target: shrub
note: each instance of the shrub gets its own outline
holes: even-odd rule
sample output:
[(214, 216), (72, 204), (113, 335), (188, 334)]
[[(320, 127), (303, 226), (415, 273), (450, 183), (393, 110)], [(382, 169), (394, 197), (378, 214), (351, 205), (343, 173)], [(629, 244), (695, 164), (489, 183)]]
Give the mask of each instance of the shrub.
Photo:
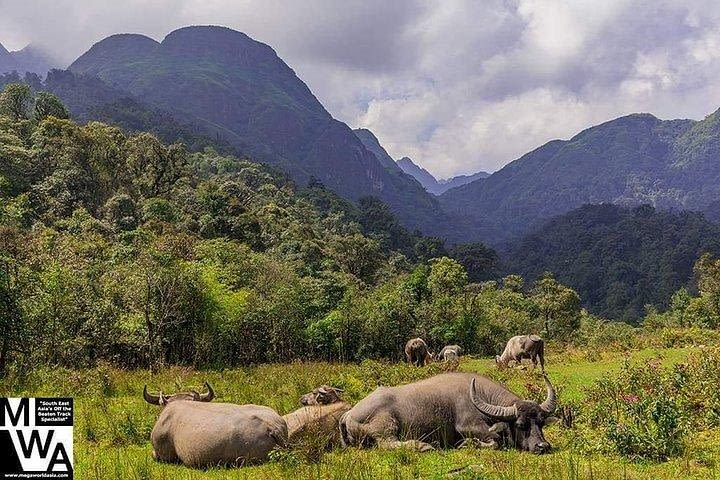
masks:
[(673, 373), (660, 367), (658, 359), (642, 365), (632, 366), (626, 361), (617, 375), (613, 377), (606, 377), (598, 381), (590, 388), (587, 397), (590, 403), (586, 406), (589, 425), (600, 430), (603, 439), (606, 443), (605, 447), (631, 459), (644, 459), (656, 461), (663, 461), (683, 453), (685, 446), (685, 438), (689, 430), (691, 413), (678, 389)]

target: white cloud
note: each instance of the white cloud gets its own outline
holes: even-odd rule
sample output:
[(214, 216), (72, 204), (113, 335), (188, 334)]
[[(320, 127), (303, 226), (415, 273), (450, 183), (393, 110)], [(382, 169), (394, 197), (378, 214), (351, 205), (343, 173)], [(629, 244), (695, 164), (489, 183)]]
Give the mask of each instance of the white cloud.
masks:
[(0, 0), (0, 42), (14, 50), (31, 41), (48, 48), (68, 63), (96, 41), (116, 32), (142, 33), (160, 40), (171, 30), (189, 24), (221, 24), (240, 30), (272, 46), (310, 87), (332, 114), (353, 126), (370, 127), (394, 157), (409, 156), (438, 176), (496, 169), (552, 138), (568, 138), (589, 125), (637, 111), (650, 112), (665, 118), (685, 117), (702, 118), (720, 105), (720, 4), (713, 0), (457, 0), (433, 2), (422, 0), (351, 0), (340, 2), (333, 0), (129, 0), (121, 3), (114, 0)]

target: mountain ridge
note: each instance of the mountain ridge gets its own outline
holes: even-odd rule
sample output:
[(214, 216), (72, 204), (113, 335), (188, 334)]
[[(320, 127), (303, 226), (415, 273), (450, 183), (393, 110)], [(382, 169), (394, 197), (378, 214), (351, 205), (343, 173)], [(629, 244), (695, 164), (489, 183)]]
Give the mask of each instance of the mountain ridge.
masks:
[(437, 196), (442, 194), (448, 190), (482, 179), (487, 178), (490, 174), (483, 171), (468, 175), (460, 175), (444, 179), (436, 179), (430, 172), (416, 164), (408, 157), (403, 157), (397, 161), (397, 164), (404, 172), (418, 180), (425, 189), (430, 193)]
[(448, 213), (465, 214), (469, 223), (475, 226), (477, 235), (496, 244), (523, 233), (545, 219), (562, 214), (585, 203), (597, 204), (607, 202), (629, 207), (647, 203), (661, 210), (690, 210), (705, 211), (720, 195), (720, 166), (714, 159), (720, 150), (720, 132), (717, 113), (698, 121), (685, 119), (661, 120), (650, 114), (630, 114), (587, 128), (567, 140), (553, 140), (510, 163), (486, 179), (453, 189), (438, 198)]
[(27, 72), (38, 74), (40, 76), (44, 76), (53, 68), (57, 67), (59, 62), (50, 57), (48, 53), (32, 44), (29, 44), (20, 50), (14, 51), (9, 51), (0, 43), (0, 74), (8, 73), (16, 71), (21, 75)]
[(172, 31), (160, 42), (131, 36), (113, 36), (98, 42), (72, 64), (68, 69), (75, 74), (94, 75), (110, 85), (121, 87), (143, 102), (172, 112), (175, 116), (202, 125), (210, 136), (221, 138), (255, 159), (286, 170), (301, 185), (315, 179), (353, 201), (368, 195), (376, 196), (388, 203), (405, 224), (413, 228), (424, 228), (428, 218), (440, 221), (442, 216), (436, 199), (398, 169), (388, 166), (364, 145), (348, 126), (332, 117), (307, 86), (270, 46), (255, 40), (243, 33), (225, 27), (193, 26)]

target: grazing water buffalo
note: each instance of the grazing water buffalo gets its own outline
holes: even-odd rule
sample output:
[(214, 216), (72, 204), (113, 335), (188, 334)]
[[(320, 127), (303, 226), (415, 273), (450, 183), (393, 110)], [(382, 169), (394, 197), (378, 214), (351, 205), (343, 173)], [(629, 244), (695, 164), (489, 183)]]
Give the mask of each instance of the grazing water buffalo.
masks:
[(239, 405), (224, 403), (208, 403), (215, 397), (212, 388), (207, 384), (208, 393), (202, 394), (195, 391), (185, 392), (167, 396), (162, 394), (154, 395), (149, 394), (146, 385), (143, 391), (144, 399), (149, 403), (163, 407), (151, 433), (154, 458), (160, 461), (175, 463), (179, 462), (192, 467), (207, 467), (219, 465), (240, 465), (264, 460), (270, 451), (277, 446), (285, 446), (287, 442), (287, 426), (284, 420), (273, 410), (267, 407), (254, 405)]
[(457, 345), (448, 345), (443, 348), (438, 355), (438, 359), (445, 361), (459, 361), (459, 358), (463, 351), (461, 347)]
[(351, 405), (340, 398), (339, 394), (342, 390), (324, 385), (301, 397), (299, 402), (305, 406), (282, 417), (288, 425), (288, 437), (291, 444), (303, 439), (313, 436), (327, 447), (339, 445), (339, 420), (344, 413), (351, 409)]
[(496, 364), (507, 367), (512, 360), (520, 364), (523, 358), (527, 358), (531, 360), (534, 369), (539, 361), (542, 370), (544, 373), (544, 342), (538, 335), (519, 335), (511, 338), (507, 343), (502, 355), (496, 357)]
[(468, 440), (478, 440), (484, 447), (496, 447), (501, 444), (536, 453), (547, 453), (551, 447), (542, 434), (542, 427), (557, 420), (552, 415), (556, 407), (555, 391), (546, 376), (547, 399), (541, 404), (522, 399), (499, 384), (486, 377), (470, 373), (446, 373), (410, 384), (393, 387), (380, 387), (357, 404), (340, 419), (340, 427), (343, 444), (367, 447), (375, 445), (381, 448), (407, 447), (421, 451), (433, 449), (431, 442), (450, 447), (457, 446)]
[(424, 340), (420, 338), (415, 338), (407, 341), (405, 348), (405, 353), (407, 362), (419, 367), (424, 365), (432, 360), (433, 356)]

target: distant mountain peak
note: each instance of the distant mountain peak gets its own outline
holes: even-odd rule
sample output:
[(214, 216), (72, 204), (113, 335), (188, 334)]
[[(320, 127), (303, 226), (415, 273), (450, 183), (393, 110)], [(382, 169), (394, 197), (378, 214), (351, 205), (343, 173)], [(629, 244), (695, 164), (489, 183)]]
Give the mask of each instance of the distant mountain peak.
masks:
[(205, 38), (216, 39), (220, 37), (231, 38), (237, 40), (242, 40), (254, 43), (261, 43), (242, 32), (228, 27), (216, 25), (190, 25), (173, 30), (165, 36), (163, 43), (167, 42), (171, 42), (185, 38), (192, 38), (198, 40)]
[(446, 179), (437, 180), (430, 172), (416, 164), (409, 157), (403, 157), (397, 161), (398, 166), (406, 173), (412, 176), (422, 184), (426, 191), (435, 195), (440, 195), (450, 189), (467, 184), (480, 179), (487, 178), (490, 174), (482, 171), (469, 175), (460, 175)]
[(144, 35), (124, 33), (112, 35), (96, 43), (86, 52), (71, 64), (68, 69), (76, 73), (82, 73), (96, 75), (103, 71), (108, 66), (122, 62), (135, 60), (146, 57), (160, 45), (157, 41)]
[(368, 129), (364, 128), (354, 129), (353, 131), (367, 149), (376, 156), (376, 157), (385, 168), (393, 172), (402, 172), (402, 171), (380, 143), (377, 137)]
[(120, 47), (125, 48), (144, 48), (151, 49), (156, 47), (161, 43), (145, 35), (130, 33), (122, 33), (120, 34), (114, 34), (103, 39), (94, 44), (86, 53), (89, 53), (100, 48), (116, 48)]
[(20, 50), (10, 52), (4, 46), (0, 44), (0, 74), (16, 71), (22, 76), (24, 73), (29, 72), (44, 76), (50, 69), (59, 67), (60, 63), (49, 55), (44, 49), (33, 44), (29, 44)]
[(433, 193), (438, 185), (437, 179), (429, 172), (425, 169), (416, 164), (408, 157), (403, 157), (397, 161), (398, 166), (406, 173), (414, 177), (428, 192)]

